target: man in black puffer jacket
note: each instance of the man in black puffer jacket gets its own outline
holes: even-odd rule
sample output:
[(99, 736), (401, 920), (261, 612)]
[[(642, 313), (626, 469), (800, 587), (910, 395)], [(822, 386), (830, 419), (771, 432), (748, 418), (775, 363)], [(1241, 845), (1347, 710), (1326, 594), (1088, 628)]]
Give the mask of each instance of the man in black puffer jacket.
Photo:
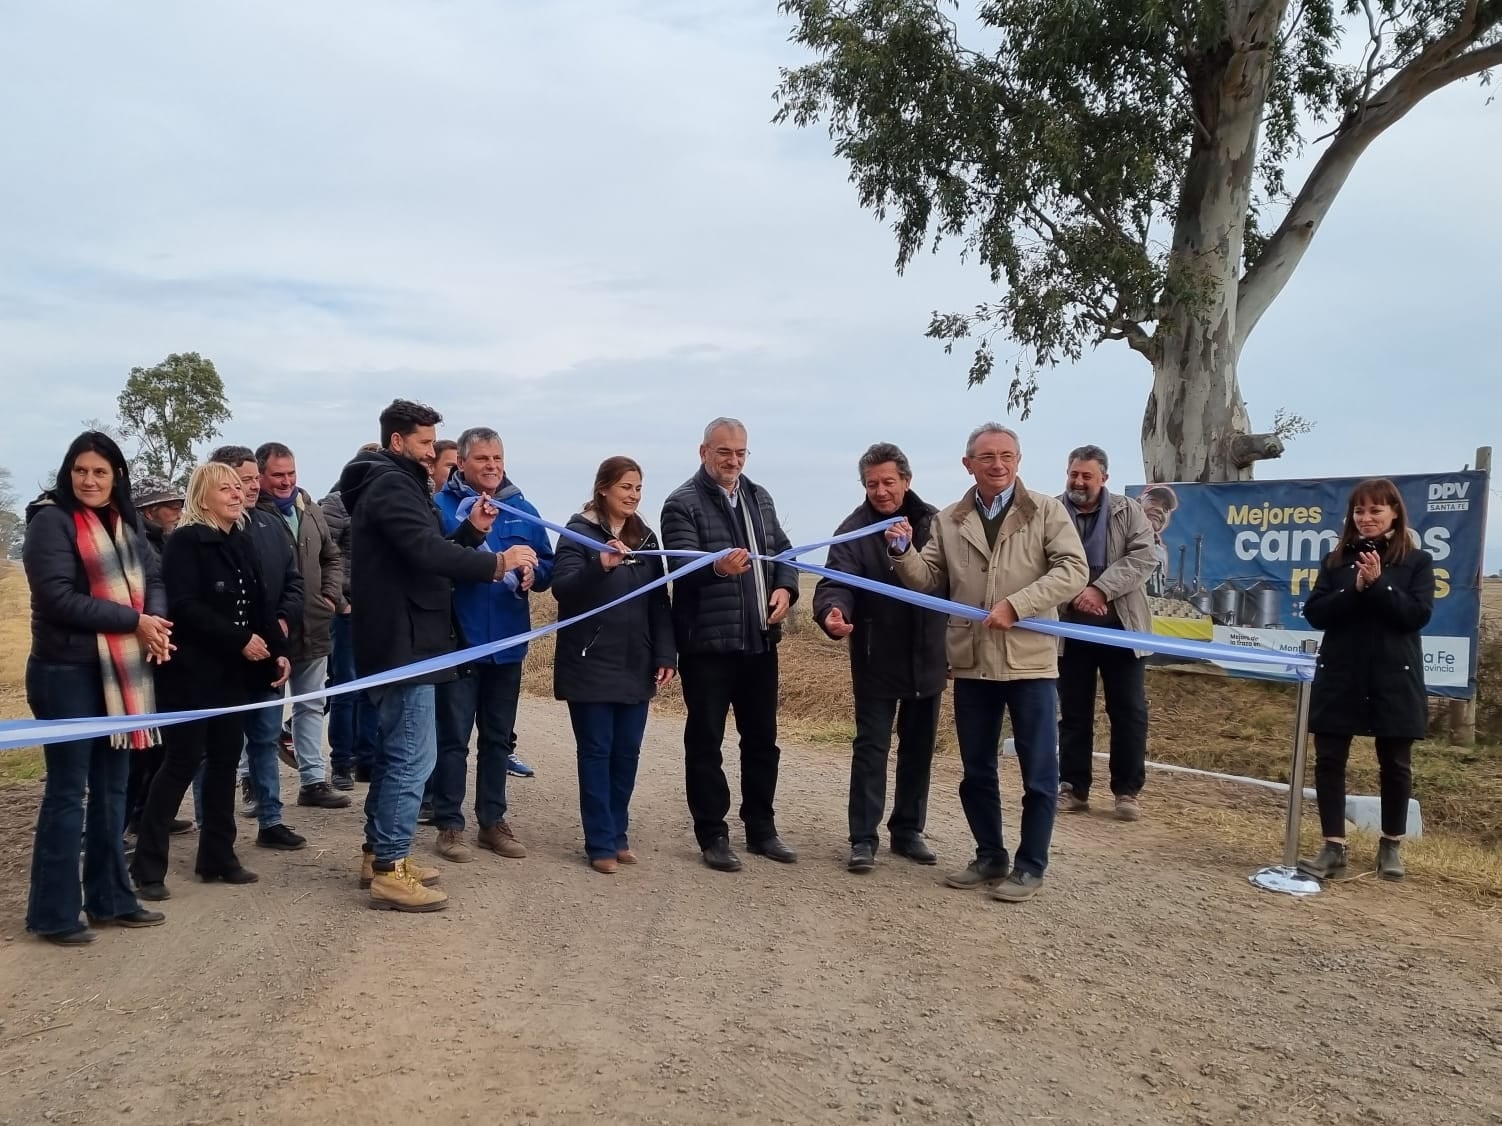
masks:
[(769, 493), (741, 475), (746, 457), (747, 430), (739, 420), (718, 417), (705, 428), (700, 470), (670, 495), (664, 506), (661, 523), (664, 546), (671, 550), (731, 551), (724, 559), (683, 576), (674, 583), (673, 616), (687, 716), (684, 735), (688, 802), (705, 863), (716, 870), (735, 871), (742, 865), (728, 842), (729, 787), (723, 769), (721, 749), (728, 712), (733, 708), (740, 737), (742, 808), (748, 850), (786, 864), (796, 861), (796, 852), (781, 840), (776, 829), (774, 803), (780, 753), (776, 738), (780, 626), (798, 597), (797, 572), (791, 565), (752, 560), (751, 555), (773, 556), (790, 548)]
[[(879, 824), (885, 806), (887, 767), (895, 721), (899, 741), (893, 809), (888, 823), (891, 851), (925, 865), (937, 862), (923, 837), (940, 703), (948, 671), (945, 651), (946, 615), (823, 577), (813, 595), (813, 617), (830, 638), (849, 640), (856, 727), (852, 748), (849, 807), (851, 853), (847, 867), (857, 873), (874, 868)], [(897, 445), (877, 442), (862, 455), (858, 466), (867, 499), (836, 528), (836, 537), (894, 516), (904, 517), (913, 527), (914, 547), (920, 549), (928, 542), (937, 510), (911, 491), (911, 464)], [(900, 587), (884, 535), (875, 534), (830, 547), (826, 568)]]

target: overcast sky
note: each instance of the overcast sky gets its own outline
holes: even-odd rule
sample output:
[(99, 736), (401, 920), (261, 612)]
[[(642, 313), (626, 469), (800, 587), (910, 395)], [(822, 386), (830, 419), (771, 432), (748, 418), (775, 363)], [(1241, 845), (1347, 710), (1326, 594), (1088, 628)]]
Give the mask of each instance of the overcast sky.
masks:
[[(694, 468), (702, 423), (721, 413), (750, 424), (750, 475), (772, 489), (795, 541), (824, 536), (861, 497), (853, 463), (870, 441), (895, 440), (911, 454), (918, 491), (943, 504), (967, 484), (957, 458), (971, 426), (1004, 415), (1005, 384), (966, 390), (967, 358), (922, 338), (931, 309), (962, 309), (990, 296), (983, 271), (944, 252), (895, 275), (891, 234), (860, 208), (824, 133), (770, 125), (778, 66), (801, 62), (773, 1), (268, 3), (11, 4), (0, 46), (0, 404), (6, 424), (0, 457), (25, 492), (53, 466), (85, 417), (110, 417), (128, 368), (194, 349), (216, 361), (234, 413), (225, 441), (283, 440), (297, 451), (304, 486), (321, 496), (394, 394), (428, 400), (446, 415), (445, 432), (488, 423), (506, 438), (510, 474), (546, 515), (562, 522), (580, 504), (601, 457), (626, 451), (645, 463), (648, 512)], [(1294, 280), (1258, 328), (1241, 364), (1245, 395), (1258, 425), (1283, 406), (1318, 422), (1263, 478), (1442, 471), (1470, 462), (1477, 445), (1502, 442), (1496, 319), (1502, 279), (1502, 108), (1472, 83), (1432, 98), (1364, 156)], [(1113, 452), (1118, 486), (1140, 478), (1139, 427), (1150, 371), (1119, 344), (1051, 374), (1023, 431), (1025, 481), (1056, 492), (1068, 448), (1090, 440)], [(1502, 517), (1492, 516), (1487, 570), (1502, 566)]]

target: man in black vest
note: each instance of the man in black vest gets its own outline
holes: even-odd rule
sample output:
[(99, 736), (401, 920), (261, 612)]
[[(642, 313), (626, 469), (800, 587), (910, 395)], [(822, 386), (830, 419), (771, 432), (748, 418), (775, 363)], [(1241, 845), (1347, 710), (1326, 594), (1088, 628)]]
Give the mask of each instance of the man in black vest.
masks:
[[(941, 697), (946, 682), (945, 615), (824, 578), (818, 583), (813, 600), (813, 617), (832, 639), (849, 639), (856, 726), (853, 742), (849, 798), (850, 872), (870, 872), (874, 866), (879, 824), (885, 805), (887, 764), (895, 721), (899, 741), (893, 809), (888, 824), (891, 851), (924, 865), (937, 863), (923, 836)], [(914, 547), (921, 550), (928, 541), (936, 510), (911, 491), (911, 467), (899, 446), (877, 442), (864, 453), (857, 464), (867, 499), (835, 530), (837, 536), (900, 514), (913, 527)], [(901, 588), (884, 536), (876, 534), (830, 547), (826, 567)]]
[[(733, 709), (740, 739), (742, 808), (748, 851), (784, 863), (795, 863), (798, 854), (778, 837), (774, 806), (780, 751), (775, 738), (778, 685), (777, 647), (783, 622), (798, 596), (797, 572), (789, 565), (752, 559), (753, 555), (774, 556), (792, 546), (780, 526), (771, 495), (741, 474), (748, 454), (746, 426), (732, 418), (717, 418), (706, 427), (700, 449), (701, 469), (669, 496), (661, 516), (662, 538), (666, 549), (730, 552), (715, 563), (679, 577), (674, 583), (673, 616), (687, 716), (684, 732), (687, 798), (705, 864), (719, 871), (739, 871), (742, 862), (730, 846), (727, 820), (731, 800), (721, 752), (728, 713)], [(685, 560), (669, 561), (680, 568)]]

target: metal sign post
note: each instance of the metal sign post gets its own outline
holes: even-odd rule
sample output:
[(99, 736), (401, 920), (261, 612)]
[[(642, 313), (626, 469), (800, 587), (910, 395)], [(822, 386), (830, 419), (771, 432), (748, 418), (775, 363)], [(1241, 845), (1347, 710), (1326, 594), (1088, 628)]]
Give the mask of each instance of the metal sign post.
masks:
[[(1281, 865), (1264, 867), (1249, 877), (1250, 883), (1261, 889), (1300, 897), (1315, 895), (1321, 890), (1319, 881), (1314, 877), (1299, 871), (1297, 867), (1311, 701), (1313, 684), (1311, 679), (1298, 682), (1291, 772), (1286, 811), (1285, 841)], [(1313, 656), (1317, 650), (1317, 642), (1310, 638), (1302, 643), (1303, 653)]]

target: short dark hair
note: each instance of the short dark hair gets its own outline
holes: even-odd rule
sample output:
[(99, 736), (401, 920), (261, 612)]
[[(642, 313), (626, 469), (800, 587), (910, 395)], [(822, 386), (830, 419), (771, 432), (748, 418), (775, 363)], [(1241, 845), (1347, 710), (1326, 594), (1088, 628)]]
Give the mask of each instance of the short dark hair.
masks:
[(402, 399), (395, 399), (379, 415), (381, 448), (389, 448), (392, 435), (409, 436), (419, 428), (426, 426), (436, 426), (443, 421), (441, 414), (429, 405)]
[(218, 447), (212, 451), (208, 460), (237, 468), (247, 461), (257, 461), (256, 453), (247, 446), (239, 445), (226, 445)]
[(102, 457), (110, 465), (115, 477), (111, 493), (112, 506), (126, 525), (137, 531), (140, 527), (139, 518), (131, 498), (131, 484), (128, 463), (115, 440), (102, 431), (89, 430), (80, 434), (69, 445), (56, 476), (53, 488), (43, 494), (67, 512), (75, 512), (82, 506), (73, 489), (71, 474), (75, 462), (83, 453), (92, 452)]
[(858, 471), (863, 485), (866, 472), (873, 467), (890, 462), (895, 464), (900, 477), (905, 480), (911, 480), (912, 474), (910, 463), (903, 451), (895, 443), (879, 442), (870, 446), (859, 459)]
[(258, 447), (253, 453), (259, 470), (264, 472), (268, 461), (272, 458), (293, 458), (294, 454), (289, 447), (281, 443), (275, 442), (267, 442)]
[(434, 445), (434, 454), (435, 458), (450, 450), (460, 453), (461, 449), (460, 443), (452, 439), (437, 439)]

